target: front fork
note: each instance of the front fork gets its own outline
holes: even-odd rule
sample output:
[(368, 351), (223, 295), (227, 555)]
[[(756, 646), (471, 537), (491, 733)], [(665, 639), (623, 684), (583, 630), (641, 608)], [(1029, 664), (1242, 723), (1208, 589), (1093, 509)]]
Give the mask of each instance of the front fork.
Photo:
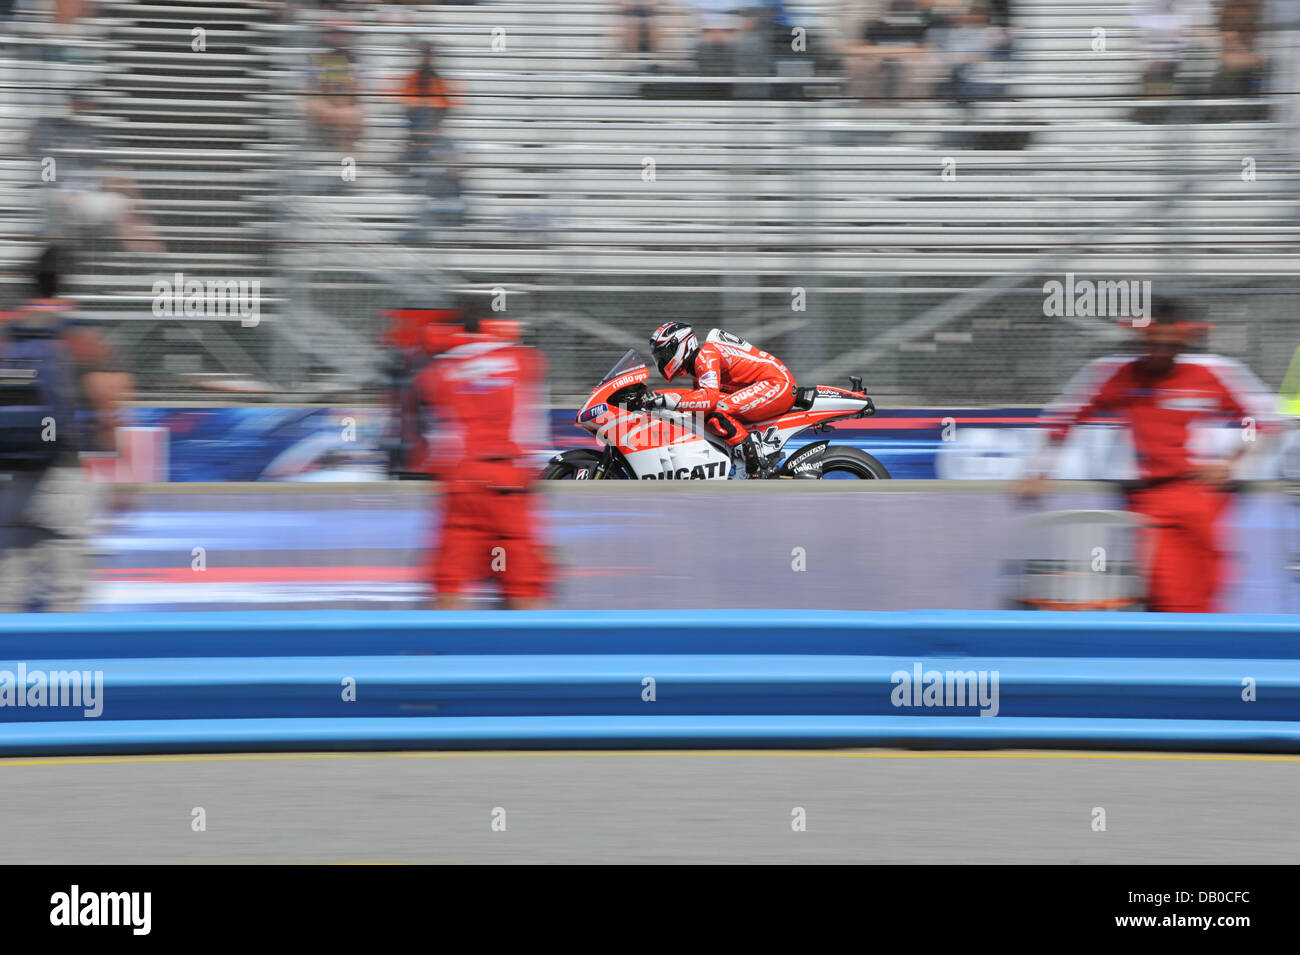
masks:
[(615, 468), (620, 466), (619, 453), (612, 445), (606, 445), (590, 480), (598, 480), (607, 479), (610, 472)]

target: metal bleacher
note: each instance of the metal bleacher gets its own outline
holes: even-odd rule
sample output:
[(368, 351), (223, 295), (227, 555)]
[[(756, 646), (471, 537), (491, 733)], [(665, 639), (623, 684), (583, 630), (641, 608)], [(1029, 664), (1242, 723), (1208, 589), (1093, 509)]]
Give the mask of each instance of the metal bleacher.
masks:
[[(933, 274), (1014, 271), (1031, 255), (1089, 233), (1100, 223), (1124, 224), (1124, 233), (1088, 243), (1097, 253), (1148, 254), (1194, 254), (1226, 269), (1258, 269), (1261, 253), (1289, 263), (1298, 225), (1290, 215), (1291, 169), (1286, 142), (1272, 123), (1135, 123), (1124, 118), (1137, 103), (1134, 40), (1126, 6), (1034, 1), (1019, 6), (1022, 52), (1008, 67), (1008, 97), (972, 114), (937, 100), (900, 109), (845, 101), (828, 82), (825, 96), (809, 99), (654, 100), (635, 95), (646, 78), (627, 73), (609, 53), (609, 3), (574, 0), (558, 4), (499, 4), (414, 8), (412, 25), (361, 29), (358, 44), (377, 89), (397, 82), (412, 36), (436, 35), (444, 65), (469, 88), (448, 129), (464, 149), (472, 219), (444, 252), (453, 269), (572, 273), (575, 254), (586, 272), (625, 273), (631, 263), (646, 271), (699, 272), (725, 270), (742, 249), (748, 274), (788, 272), (791, 255), (823, 257), (816, 270), (851, 273), (905, 267)], [(340, 216), (395, 235), (406, 228), (413, 200), (399, 176), (379, 169), (357, 193), (321, 202)], [(390, 157), (403, 129), (398, 110), (376, 99), (364, 152)], [(971, 149), (953, 145), (950, 137), (1022, 127), (1032, 136), (1026, 149)], [(1187, 193), (1175, 223), (1146, 211), (1144, 204)], [(1113, 20), (1106, 54), (1089, 49), (1091, 25)], [(508, 23), (506, 52), (490, 51), (491, 26)], [(1270, 172), (1244, 184), (1240, 160), (1248, 156)], [(956, 159), (957, 178), (945, 182), (940, 175), (944, 156)], [(802, 8), (814, 24), (832, 7), (823, 2)], [(519, 233), (521, 222), (541, 231), (535, 243)], [(641, 176), (647, 158), (655, 161), (654, 182)]]
[[(367, 389), (379, 306), (430, 294), (452, 281), (525, 291), (540, 330), (582, 327), (598, 337), (590, 353), (564, 356), (557, 391), (576, 390), (616, 343), (640, 341), (646, 322), (666, 314), (713, 314), (760, 339), (765, 326), (802, 327), (800, 360), (816, 369), (962, 294), (972, 306), (896, 339), (881, 372), (900, 396), (940, 396), (948, 387), (985, 401), (1033, 397), (1081, 353), (1069, 350), (1026, 377), (1043, 355), (1028, 349), (992, 366), (982, 355), (1045, 330), (1034, 282), (1065, 271), (1217, 286), (1283, 279), (1297, 272), (1294, 131), (1277, 105), (1293, 92), (1275, 88), (1269, 121), (1221, 121), (1233, 101), (1178, 101), (1163, 124), (1137, 121), (1140, 48), (1129, 3), (1023, 0), (1014, 5), (1015, 55), (998, 66), (1003, 95), (967, 108), (937, 97), (904, 105), (848, 99), (840, 75), (802, 70), (793, 55), (774, 76), (721, 77), (732, 96), (699, 95), (688, 56), (695, 39), (683, 19), (651, 75), (613, 47), (616, 8), (607, 0), (362, 7), (348, 25), (367, 98), (355, 180), (336, 186), (340, 157), (305, 143), (301, 110), (307, 59), (330, 12), (307, 8), (291, 23), (260, 4), (104, 1), (94, 25), (105, 77), (100, 91), (109, 142), (136, 177), (168, 252), (146, 259), (109, 248), (78, 290), (89, 311), (111, 320), (147, 319), (151, 277), (176, 271), (263, 278), (265, 329), (188, 331), (202, 369), (239, 373), (283, 391)], [(464, 91), (446, 126), (463, 174), (464, 218), (413, 240), (409, 231), (425, 205), (400, 162), (405, 120), (391, 91), (411, 64), (416, 39), (435, 41), (441, 67)], [(37, 240), (36, 181), (3, 176), (0, 206), (9, 265)], [(789, 3), (812, 48), (830, 44), (838, 29), (836, 0)], [(814, 315), (778, 321), (794, 285), (814, 291)], [(0, 106), (0, 136), (22, 127), (24, 106)], [(204, 58), (190, 51), (190, 26), (201, 21), (210, 33)], [(1188, 61), (1188, 78), (1204, 77), (1212, 64), (1205, 56)], [(1266, 330), (1282, 319), (1278, 299), (1274, 302), (1258, 320)], [(1267, 344), (1247, 335), (1245, 347), (1268, 357)], [(1098, 26), (1107, 31), (1104, 53), (1091, 47)], [(158, 388), (180, 390), (174, 375), (162, 374)], [(31, 157), (4, 166), (35, 168)]]
[[(268, 277), (267, 210), (255, 197), (266, 192), (265, 129), (249, 99), (260, 88), (248, 42), (268, 16), (266, 5), (251, 0), (208, 4), (98, 0), (93, 17), (79, 23), (73, 39), (54, 33), (36, 9), (4, 39), (3, 72), (10, 112), (19, 119), (0, 188), (12, 199), (1, 260), (9, 278), (6, 301), (24, 294), (22, 264), (46, 238), (74, 239), (78, 267), (69, 289), (85, 314), (102, 322), (122, 353), (147, 360), (134, 364), (141, 389), (185, 390), (194, 384), (194, 372), (214, 361), (225, 373), (246, 372), (254, 364), (228, 333), (226, 320), (178, 317), (161, 324), (153, 313), (154, 281), (179, 274), (206, 279), (261, 279), (264, 311), (274, 310), (274, 281)], [(42, 181), (31, 128), (40, 117), (66, 111), (73, 95), (92, 98), (98, 143), (60, 148), (53, 157), (58, 164), (97, 162), (105, 173), (132, 178), (162, 251), (130, 252), (106, 232), (70, 235), (46, 219), (44, 191), (58, 184)], [(196, 25), (204, 31), (202, 49), (194, 49)]]

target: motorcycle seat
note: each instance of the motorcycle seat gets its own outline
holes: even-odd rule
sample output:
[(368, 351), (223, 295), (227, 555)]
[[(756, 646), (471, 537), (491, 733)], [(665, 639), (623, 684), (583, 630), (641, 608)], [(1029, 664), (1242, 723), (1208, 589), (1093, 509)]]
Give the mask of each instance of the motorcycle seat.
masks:
[(817, 389), (813, 386), (795, 387), (795, 396), (792, 408), (802, 410), (811, 410), (816, 396)]

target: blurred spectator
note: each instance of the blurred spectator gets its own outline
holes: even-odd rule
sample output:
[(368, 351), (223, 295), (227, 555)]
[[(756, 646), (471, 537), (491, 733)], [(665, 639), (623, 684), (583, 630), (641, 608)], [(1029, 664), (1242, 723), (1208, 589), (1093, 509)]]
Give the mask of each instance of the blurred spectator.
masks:
[[(1229, 501), (1233, 466), (1254, 445), (1246, 438), (1277, 432), (1268, 390), (1242, 365), (1212, 354), (1180, 355), (1200, 328), (1183, 320), (1177, 304), (1158, 298), (1152, 305), (1150, 324), (1141, 330), (1143, 355), (1100, 359), (1076, 378), (1084, 382), (1051, 416), (1050, 444), (1059, 445), (1074, 425), (1100, 417), (1120, 417), (1130, 426), (1141, 475), (1127, 488), (1129, 508), (1149, 520), (1144, 548), (1148, 586), (1147, 605), (1154, 612), (1212, 612), (1227, 579), (1221, 521)], [(1198, 460), (1188, 443), (1192, 425), (1226, 420), (1243, 429), (1238, 450), (1226, 460)], [(1019, 486), (1020, 494), (1036, 498), (1043, 490), (1043, 477), (1032, 472)]]
[(448, 114), (459, 105), (457, 85), (439, 73), (433, 47), (425, 41), (419, 45), (417, 65), (403, 82), (400, 93), (407, 117), (408, 135), (405, 158), (414, 187), (426, 199), (415, 227), (404, 234), (403, 241), (415, 244), (430, 240), (429, 229), (459, 225), (463, 220), (465, 208), (461, 186), (461, 170), (455, 142), (442, 131)]
[(617, 4), (617, 17), (615, 23), (615, 39), (620, 52), (639, 61), (646, 67), (652, 70), (657, 69), (657, 60), (663, 55), (664, 37), (670, 21), (674, 16), (669, 4), (660, 0), (621, 0)]
[(538, 472), (530, 454), (546, 447), (546, 408), (542, 398), (546, 364), (539, 350), (519, 344), (516, 335), (490, 327), (485, 301), (469, 300), (462, 307), (463, 332), (443, 344), (447, 346), (418, 378), (420, 397), (436, 419), (429, 459), (432, 475), (442, 482), (442, 523), (429, 567), (438, 609), (465, 609), (467, 587), (489, 579), (498, 580), (509, 609), (531, 609), (541, 606), (549, 591), (551, 573), (537, 521), (534, 487)]
[(1002, 85), (995, 81), (992, 71), (994, 60), (1005, 56), (1008, 49), (1008, 40), (1005, 32), (990, 23), (986, 4), (980, 0), (975, 0), (966, 9), (955, 12), (949, 25), (933, 32), (937, 33), (947, 69), (946, 90), (950, 98), (960, 105), (966, 106), (977, 100), (991, 99), (1001, 93)]
[(92, 557), (88, 540), (94, 490), (79, 461), (79, 452), (114, 449), (117, 408), (131, 390), (130, 376), (111, 369), (108, 348), (93, 330), (78, 326), (69, 314), (73, 304), (58, 297), (63, 262), (59, 251), (51, 246), (38, 257), (33, 271), (35, 296), (8, 318), (0, 336), (0, 612), (20, 612), (34, 607), (54, 611), (77, 611), (91, 577)]
[(439, 74), (432, 44), (423, 41), (417, 48), (417, 66), (405, 78), (401, 90), (408, 128), (406, 159), (407, 163), (424, 163), (430, 161), (439, 140), (446, 142), (440, 131), (449, 112), (459, 104), (456, 97), (458, 92), (453, 82)]
[(928, 95), (935, 53), (927, 35), (935, 23), (930, 0), (879, 0), (875, 3), (857, 3), (850, 8), (849, 27), (853, 32), (840, 42), (848, 79), (848, 93), (852, 97), (873, 102), (885, 102), (919, 99)]
[[(75, 41), (87, 38), (94, 32), (83, 21), (94, 12), (94, 0), (52, 0), (52, 21), (47, 25), (51, 42), (44, 46), (41, 55), (52, 62), (75, 63), (87, 60), (86, 49)], [(0, 21), (4, 18), (0, 13)]]
[(56, 23), (74, 23), (92, 12), (93, 0), (53, 0), (54, 18)]
[(1013, 7), (1012, 0), (988, 0), (987, 7), (988, 20), (991, 25), (1003, 31), (1010, 31), (1013, 17)]
[(53, 235), (92, 238), (105, 231), (111, 232), (127, 250), (139, 253), (162, 252), (163, 246), (157, 237), (153, 223), (143, 208), (137, 185), (133, 177), (107, 168), (96, 158), (103, 146), (102, 138), (89, 114), (89, 104), (82, 95), (73, 95), (66, 113), (43, 117), (32, 130), (31, 149), (44, 160), (53, 159), (53, 166), (42, 166), (53, 176), (48, 181), (50, 209), (49, 230)]
[(1141, 122), (1164, 122), (1168, 119), (1171, 100), (1179, 93), (1180, 71), (1190, 49), (1196, 45), (1208, 43), (1213, 33), (1209, 0), (1136, 0), (1134, 19), (1142, 38), (1144, 62), (1140, 96), (1157, 103), (1140, 107), (1135, 111), (1135, 119)]
[[(793, 22), (782, 0), (683, 0), (692, 31), (698, 39), (694, 56), (696, 73), (702, 76), (725, 78), (738, 77), (771, 77), (776, 71), (776, 59), (797, 60), (802, 67), (810, 67), (814, 58), (805, 50), (793, 57), (791, 47)], [(734, 96), (766, 98), (772, 95), (771, 83), (719, 83), (710, 88), (707, 84), (694, 91), (696, 95), (725, 97)], [(799, 84), (790, 84), (796, 95), (800, 94)]]
[(325, 48), (312, 58), (311, 80), (305, 109), (314, 133), (325, 147), (337, 150), (346, 155), (354, 154), (363, 129), (364, 117), (357, 66), (344, 31), (335, 25), (326, 28), (324, 39)]
[[(790, 59), (793, 22), (783, 0), (748, 0), (743, 9), (744, 27), (737, 40), (737, 75), (771, 77), (774, 73), (774, 59)], [(768, 98), (775, 94), (769, 84), (745, 84), (739, 92), (743, 95)], [(795, 60), (811, 67), (812, 58), (802, 54)], [(776, 96), (798, 90), (796, 85), (775, 92)]]
[(743, 11), (748, 5), (746, 0), (685, 0), (685, 4), (694, 21), (694, 27), (698, 40), (695, 53), (696, 69), (699, 74), (707, 76), (730, 76), (736, 74), (737, 42), (749, 25)]
[(384, 338), (385, 357), (382, 368), (385, 379), (384, 396), (387, 413), (386, 426), (380, 446), (387, 456), (389, 477), (397, 478), (426, 477), (427, 443), (421, 428), (421, 407), (415, 382), (435, 354), (444, 349), (437, 336), (449, 333), (460, 314), (453, 308), (397, 308), (384, 313), (387, 326)]
[[(1266, 4), (1261, 33), (1261, 48), (1266, 49), (1269, 72), (1269, 85), (1272, 91), (1290, 92), (1300, 89), (1300, 0), (1271, 0)], [(1275, 113), (1274, 117), (1280, 148), (1293, 153), (1300, 153), (1300, 97), (1292, 95), (1273, 97), (1271, 106)]]
[[(1209, 94), (1211, 98), (1240, 98), (1261, 96), (1264, 89), (1266, 62), (1260, 51), (1262, 9), (1259, 0), (1227, 0), (1219, 12), (1219, 54), (1217, 67), (1210, 85)], [(1262, 103), (1250, 106), (1234, 106), (1212, 109), (1207, 117), (1210, 121), (1257, 121), (1267, 117), (1267, 109)]]

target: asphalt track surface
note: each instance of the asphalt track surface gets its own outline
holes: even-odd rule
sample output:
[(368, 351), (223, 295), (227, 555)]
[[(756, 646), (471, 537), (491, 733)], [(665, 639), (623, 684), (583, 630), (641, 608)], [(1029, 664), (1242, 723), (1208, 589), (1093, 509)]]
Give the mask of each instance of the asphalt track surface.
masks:
[[(1294, 863), (1300, 855), (1300, 757), (1138, 753), (824, 751), (333, 753), (37, 758), (0, 760), (0, 814), (7, 822), (0, 863), (893, 863)], [(192, 829), (195, 807), (205, 810), (206, 831)], [(796, 807), (805, 811), (806, 831), (792, 828)], [(1096, 808), (1105, 809), (1105, 832), (1093, 829)]]

